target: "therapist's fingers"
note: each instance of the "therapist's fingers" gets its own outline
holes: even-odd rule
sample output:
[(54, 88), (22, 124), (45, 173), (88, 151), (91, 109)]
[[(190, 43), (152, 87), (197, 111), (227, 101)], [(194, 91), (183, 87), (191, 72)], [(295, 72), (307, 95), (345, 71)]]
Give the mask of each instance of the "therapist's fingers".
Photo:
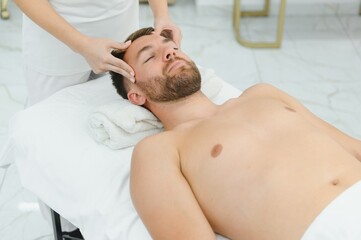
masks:
[(158, 18), (157, 20), (156, 18), (154, 25), (156, 34), (160, 34), (164, 31), (165, 32), (170, 31), (171, 33), (170, 35), (172, 40), (176, 43), (179, 48), (181, 47), (182, 33), (179, 27), (168, 18)]
[(129, 80), (134, 83), (135, 81), (135, 75), (133, 69), (125, 62), (120, 59), (113, 57), (113, 58), (109, 64), (107, 65), (108, 69), (108, 71), (111, 71), (116, 72), (122, 75)]
[(116, 42), (114, 41), (111, 46), (114, 49), (122, 50), (124, 51), (130, 46), (131, 42), (131, 40), (127, 40), (129, 41), (122, 43)]
[(180, 48), (181, 47), (182, 33), (179, 29), (174, 29), (176, 30), (172, 30), (173, 36), (173, 40), (177, 45)]
[[(113, 70), (123, 75), (129, 79), (135, 79), (131, 77), (134, 76), (134, 72), (132, 68), (127, 64), (121, 60), (113, 56), (111, 53), (114, 49), (121, 51), (125, 51), (129, 46), (131, 42), (121, 43), (117, 42), (110, 39), (94, 38), (87, 38), (87, 41), (84, 41), (83, 47), (79, 52), (87, 61), (92, 69), (94, 73), (100, 73)], [(119, 71), (119, 68), (124, 69)]]
[[(109, 63), (115, 71), (116, 72), (122, 75), (130, 80), (130, 81), (135, 82), (134, 76), (135, 76), (134, 70), (130, 67), (127, 63), (120, 59), (115, 57), (112, 57)], [(112, 49), (113, 47), (115, 51), (125, 52), (128, 47), (129, 47), (131, 43), (130, 39), (128, 42), (122, 43), (114, 42), (112, 46)]]

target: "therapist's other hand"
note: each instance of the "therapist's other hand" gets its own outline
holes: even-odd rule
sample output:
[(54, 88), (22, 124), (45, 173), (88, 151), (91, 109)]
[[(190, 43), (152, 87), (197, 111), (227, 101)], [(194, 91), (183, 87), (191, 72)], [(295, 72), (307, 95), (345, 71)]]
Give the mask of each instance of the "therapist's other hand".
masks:
[(134, 70), (124, 61), (113, 56), (111, 53), (112, 50), (117, 49), (124, 51), (131, 45), (131, 41), (124, 43), (120, 43), (109, 39), (97, 38), (88, 38), (81, 51), (80, 54), (83, 55), (91, 67), (94, 73), (101, 73), (105, 72), (110, 71), (116, 72), (122, 75), (126, 78), (135, 83)]
[(171, 30), (172, 34), (172, 39), (177, 45), (180, 49), (182, 37), (182, 33), (179, 27), (168, 18), (157, 18), (159, 19), (155, 19), (154, 27), (155, 31), (155, 33), (159, 34), (164, 30)]

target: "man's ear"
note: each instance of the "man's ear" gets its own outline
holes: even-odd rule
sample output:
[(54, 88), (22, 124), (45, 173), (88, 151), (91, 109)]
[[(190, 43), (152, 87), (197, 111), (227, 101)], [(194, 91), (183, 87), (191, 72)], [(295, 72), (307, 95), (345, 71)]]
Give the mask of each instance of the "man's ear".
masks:
[(127, 95), (128, 96), (128, 100), (132, 103), (136, 105), (140, 105), (138, 106), (144, 105), (146, 101), (146, 97), (144, 96), (142, 92), (135, 90), (130, 90)]

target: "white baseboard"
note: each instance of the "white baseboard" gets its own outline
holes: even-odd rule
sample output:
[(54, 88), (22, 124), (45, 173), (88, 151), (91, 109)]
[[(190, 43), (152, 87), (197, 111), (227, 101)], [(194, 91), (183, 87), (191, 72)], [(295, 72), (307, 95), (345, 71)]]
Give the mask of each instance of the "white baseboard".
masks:
[[(313, 3), (320, 4), (332, 4), (336, 3), (343, 4), (348, 3), (346, 4), (352, 3), (356, 4), (360, 4), (360, 0), (288, 0), (286, 4), (298, 4), (296, 5), (303, 4), (315, 4)], [(195, 0), (197, 6), (212, 5), (231, 5), (233, 4), (233, 0)], [(242, 0), (242, 3), (247, 4), (253, 5), (254, 4), (256, 5), (264, 2), (264, 0)], [(271, 0), (272, 5), (273, 3), (277, 4), (281, 1), (279, 0)]]
[[(361, 1), (359, 0), (286, 0), (286, 15), (305, 15), (334, 13), (351, 14), (358, 14), (359, 8)], [(218, 6), (233, 6), (233, 0), (195, 0), (197, 7)], [(262, 8), (265, 0), (242, 0), (241, 2), (243, 9), (250, 10), (258, 9)], [(271, 14), (277, 14), (279, 6), (280, 0), (271, 0)]]
[[(175, 4), (176, 0), (167, 0), (168, 4)], [(148, 3), (148, 0), (139, 0), (139, 2), (145, 4), (143, 3)]]

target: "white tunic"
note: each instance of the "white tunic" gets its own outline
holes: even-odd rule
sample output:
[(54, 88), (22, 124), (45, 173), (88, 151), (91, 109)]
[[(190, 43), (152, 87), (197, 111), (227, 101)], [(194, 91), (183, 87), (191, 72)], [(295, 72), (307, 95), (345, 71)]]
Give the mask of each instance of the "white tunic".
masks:
[[(127, 36), (139, 28), (139, 0), (50, 0), (50, 3), (59, 14), (68, 22), (80, 32), (88, 36), (93, 37), (108, 38), (116, 41), (123, 42)], [(74, 52), (67, 46), (37, 25), (24, 15), (23, 22), (23, 51), (25, 64), (29, 67), (40, 73), (57, 76), (74, 74), (90, 70), (90, 67), (86, 61), (81, 55)]]

